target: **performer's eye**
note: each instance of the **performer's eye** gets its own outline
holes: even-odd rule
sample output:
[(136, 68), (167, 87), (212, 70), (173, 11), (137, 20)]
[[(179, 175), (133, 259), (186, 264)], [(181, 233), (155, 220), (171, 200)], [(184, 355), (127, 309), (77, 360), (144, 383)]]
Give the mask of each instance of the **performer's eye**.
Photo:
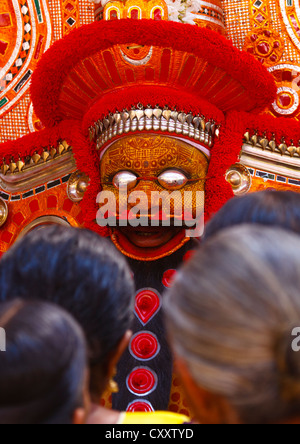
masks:
[(137, 176), (134, 174), (128, 171), (121, 171), (114, 176), (113, 180), (113, 184), (117, 189), (121, 189), (127, 187), (127, 189), (131, 189), (135, 187), (137, 184)]
[(178, 190), (185, 186), (187, 184), (188, 180), (186, 176), (182, 173), (176, 170), (167, 170), (158, 177), (158, 181), (161, 186), (167, 189), (174, 190)]

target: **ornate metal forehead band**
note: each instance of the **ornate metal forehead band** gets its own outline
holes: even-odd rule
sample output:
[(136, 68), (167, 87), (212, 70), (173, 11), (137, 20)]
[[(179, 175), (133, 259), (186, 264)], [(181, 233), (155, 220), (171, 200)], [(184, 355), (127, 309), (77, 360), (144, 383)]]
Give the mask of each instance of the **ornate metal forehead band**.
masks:
[(219, 130), (220, 126), (213, 120), (208, 120), (202, 115), (194, 115), (191, 113), (178, 112), (176, 109), (172, 110), (167, 107), (161, 108), (158, 106), (153, 108), (149, 105), (146, 109), (140, 103), (136, 108), (134, 107), (129, 111), (126, 109), (121, 112), (110, 113), (106, 118), (98, 120), (89, 130), (90, 140), (96, 142), (98, 151), (110, 140), (116, 137), (127, 133), (141, 131), (158, 131), (172, 133), (179, 135), (181, 134), (201, 143), (210, 148), (213, 146), (215, 137), (219, 138)]

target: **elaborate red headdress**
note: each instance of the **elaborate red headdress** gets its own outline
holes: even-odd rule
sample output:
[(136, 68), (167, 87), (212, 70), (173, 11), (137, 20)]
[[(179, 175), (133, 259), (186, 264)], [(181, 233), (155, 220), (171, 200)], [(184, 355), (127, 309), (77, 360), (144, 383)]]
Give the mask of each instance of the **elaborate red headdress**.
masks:
[[(99, 155), (109, 142), (130, 133), (148, 132), (174, 135), (204, 145), (211, 155), (205, 190), (207, 215), (218, 210), (226, 200), (232, 196), (232, 189), (224, 179), (225, 172), (237, 159), (241, 147), (224, 144), (222, 133), (225, 112), (233, 110), (241, 111), (262, 110), (273, 101), (276, 91), (272, 77), (252, 56), (238, 50), (220, 34), (202, 27), (168, 21), (165, 1), (128, 0), (124, 2), (109, 2), (99, 13), (105, 20), (82, 27), (54, 44), (43, 57), (33, 76), (31, 91), (35, 112), (47, 128), (37, 135), (33, 135), (15, 143), (2, 146), (1, 150), (5, 158), (3, 169), (11, 163), (11, 157), (26, 165), (26, 156), (37, 151), (40, 155), (53, 144), (54, 135), (62, 132), (55, 127), (63, 128), (64, 135), (59, 137), (72, 145), (77, 167), (90, 177), (89, 188), (81, 203), (86, 226), (106, 235), (108, 231), (97, 226), (95, 216), (97, 210), (96, 196), (100, 190)], [(195, 20), (200, 25), (202, 19), (211, 25), (217, 24), (222, 32), (222, 19), (219, 6), (212, 4), (212, 11), (201, 10)], [(109, 20), (125, 16), (130, 19)], [(134, 11), (139, 11), (136, 18)]]
[[(224, 180), (224, 175), (228, 167), (237, 160), (238, 152), (216, 140), (218, 133), (222, 134), (223, 113), (232, 110), (250, 111), (265, 108), (274, 98), (276, 91), (272, 77), (251, 55), (239, 51), (224, 37), (210, 30), (168, 21), (142, 20), (130, 20), (99, 21), (75, 31), (63, 40), (56, 43), (44, 56), (34, 74), (31, 90), (35, 111), (47, 129), (67, 120), (77, 120), (85, 138), (96, 142), (90, 151), (102, 150), (108, 142), (128, 132), (147, 132), (180, 134), (184, 138), (205, 143), (212, 152), (206, 188), (206, 213), (217, 210), (233, 193)], [(87, 226), (98, 230), (95, 223), (96, 195), (99, 190), (99, 167), (85, 150), (78, 147), (74, 152), (78, 167), (91, 178), (90, 188), (82, 202)]]

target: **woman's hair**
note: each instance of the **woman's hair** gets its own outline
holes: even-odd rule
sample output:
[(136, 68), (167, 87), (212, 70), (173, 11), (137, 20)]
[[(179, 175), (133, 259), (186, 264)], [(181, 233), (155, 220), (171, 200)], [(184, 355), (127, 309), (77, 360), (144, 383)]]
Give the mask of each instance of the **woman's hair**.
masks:
[(262, 192), (252, 193), (239, 197), (235, 197), (228, 201), (206, 226), (203, 240), (207, 240), (223, 229), (242, 224), (255, 224), (271, 226), (277, 226), (300, 234), (300, 193), (288, 191), (281, 191), (267, 190)]
[(165, 312), (168, 327), (175, 351), (186, 363), (193, 378), (199, 386), (215, 394), (225, 397), (235, 408), (244, 423), (268, 423), (289, 419), (300, 414), (300, 354), (292, 351), (292, 332), (295, 327), (300, 327), (300, 237), (278, 228), (269, 228), (252, 225), (246, 225), (223, 231), (205, 242), (193, 258), (179, 273), (174, 286), (167, 295)]
[(134, 292), (134, 285), (130, 270), (125, 260), (112, 244), (95, 233), (90, 231), (58, 226), (49, 226), (30, 233), (5, 254), (0, 265), (0, 301), (8, 301), (13, 293), (24, 299), (35, 299), (52, 302), (61, 306), (74, 316), (82, 328), (87, 338), (91, 375), (90, 388), (92, 396), (98, 400), (106, 386), (109, 361), (131, 323), (132, 307)]
[(83, 407), (84, 389), (87, 373), (87, 362), (85, 341), (82, 331), (75, 321), (64, 311), (58, 307), (51, 304), (39, 302), (26, 302), (18, 299), (8, 303), (0, 304), (0, 327), (5, 332), (6, 344), (6, 351), (0, 352), (0, 424), (72, 424), (74, 411), (79, 407)]

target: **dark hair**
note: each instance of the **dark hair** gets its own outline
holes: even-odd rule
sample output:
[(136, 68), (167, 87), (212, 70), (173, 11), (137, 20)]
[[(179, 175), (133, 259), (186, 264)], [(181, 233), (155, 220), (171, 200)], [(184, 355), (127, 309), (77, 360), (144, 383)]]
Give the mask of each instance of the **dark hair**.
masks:
[(223, 229), (242, 224), (255, 224), (271, 226), (277, 226), (300, 234), (300, 194), (290, 191), (281, 191), (267, 190), (262, 192), (252, 193), (239, 197), (235, 197), (228, 201), (212, 219), (205, 228), (204, 241), (213, 236)]
[(53, 302), (61, 306), (74, 316), (84, 330), (88, 342), (91, 379), (90, 385), (91, 393), (98, 400), (106, 386), (109, 360), (131, 323), (132, 309), (131, 305), (134, 293), (134, 285), (129, 268), (125, 260), (110, 242), (91, 231), (57, 226), (49, 226), (42, 229), (29, 233), (2, 258), (0, 269), (0, 300), (5, 301), (10, 299), (12, 294), (17, 294), (20, 298), (31, 299), (36, 299)]
[(79, 407), (83, 407), (83, 397), (87, 366), (86, 348), (83, 333), (75, 321), (64, 311), (55, 305), (38, 302), (27, 302), (19, 300), (14, 301), (0, 305), (0, 327), (4, 329), (6, 338), (6, 351), (0, 352), (0, 424), (72, 424), (74, 411)]
[(179, 273), (173, 286), (167, 295), (165, 315), (174, 350), (186, 363), (190, 373), (199, 387), (224, 398), (233, 406), (242, 422), (252, 424), (282, 422), (294, 419), (300, 415), (300, 354), (292, 350), (293, 329), (300, 326), (300, 237), (285, 230), (254, 225), (244, 225), (222, 231), (205, 243)]

